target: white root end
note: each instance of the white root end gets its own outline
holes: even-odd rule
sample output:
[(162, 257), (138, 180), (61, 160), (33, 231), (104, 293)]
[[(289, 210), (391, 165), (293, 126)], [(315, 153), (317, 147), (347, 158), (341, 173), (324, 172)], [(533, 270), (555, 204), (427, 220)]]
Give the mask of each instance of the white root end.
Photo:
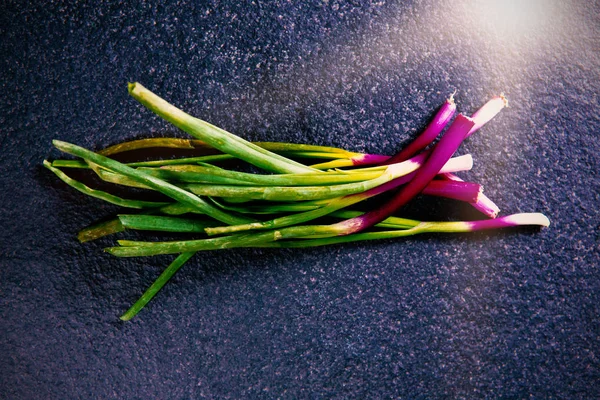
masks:
[(549, 219), (544, 215), (540, 213), (522, 213), (518, 214), (511, 215), (506, 217), (506, 221), (512, 224), (517, 225), (537, 225), (547, 227), (550, 225)]

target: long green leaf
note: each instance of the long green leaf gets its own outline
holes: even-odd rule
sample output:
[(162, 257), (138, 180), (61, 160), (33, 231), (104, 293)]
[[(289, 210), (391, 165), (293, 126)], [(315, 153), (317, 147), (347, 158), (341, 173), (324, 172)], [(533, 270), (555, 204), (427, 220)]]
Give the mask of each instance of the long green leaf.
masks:
[(101, 190), (93, 189), (78, 181), (71, 178), (57, 168), (53, 167), (50, 162), (45, 159), (43, 165), (52, 172), (65, 183), (84, 194), (124, 207), (140, 209), (149, 208), (157, 208), (170, 204), (165, 202), (158, 202), (124, 199)]
[(135, 180), (172, 198), (179, 202), (189, 205), (214, 218), (227, 224), (246, 223), (252, 219), (233, 215), (213, 206), (195, 195), (167, 182), (154, 177), (150, 176), (143, 172), (127, 166), (119, 162), (92, 152), (79, 146), (54, 139), (53, 143), (59, 150), (92, 162), (114, 172), (118, 173)]
[(179, 255), (161, 274), (157, 279), (144, 293), (120, 318), (121, 320), (126, 321), (130, 320), (139, 313), (141, 309), (145, 307), (149, 301), (153, 298), (170, 279), (196, 252), (187, 252)]

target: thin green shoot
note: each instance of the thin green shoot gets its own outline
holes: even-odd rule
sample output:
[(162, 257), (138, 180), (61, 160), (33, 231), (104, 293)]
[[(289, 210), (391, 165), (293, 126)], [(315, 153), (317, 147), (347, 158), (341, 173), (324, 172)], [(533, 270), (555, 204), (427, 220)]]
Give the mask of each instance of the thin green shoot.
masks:
[(143, 309), (147, 304), (162, 288), (181, 267), (196, 253), (194, 252), (187, 252), (179, 255), (161, 274), (158, 278), (144, 293), (120, 318), (123, 321), (129, 321)]

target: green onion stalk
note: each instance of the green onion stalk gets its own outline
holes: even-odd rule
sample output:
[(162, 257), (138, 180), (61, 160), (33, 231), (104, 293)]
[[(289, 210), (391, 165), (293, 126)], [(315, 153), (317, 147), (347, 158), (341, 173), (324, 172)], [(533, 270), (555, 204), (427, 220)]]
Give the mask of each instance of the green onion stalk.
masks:
[[(328, 229), (319, 230), (320, 226), (297, 226), (279, 230), (273, 230), (255, 233), (240, 233), (232, 235), (206, 239), (164, 242), (152, 242), (121, 240), (117, 241), (120, 246), (107, 248), (106, 251), (115, 256), (122, 257), (152, 256), (162, 254), (178, 254), (184, 252), (191, 252), (237, 248), (260, 247), (313, 247), (329, 244), (381, 239), (389, 239), (425, 233), (463, 233), (483, 230), (525, 226), (534, 226), (547, 227), (550, 223), (547, 217), (540, 213), (520, 213), (494, 219), (474, 221), (438, 222), (420, 222), (413, 228), (389, 231), (378, 231), (336, 236), (328, 236), (332, 232)], [(320, 237), (323, 232), (326, 237)]]
[(230, 214), (214, 206), (195, 195), (180, 188), (172, 184), (149, 175), (142, 171), (130, 167), (111, 159), (70, 143), (54, 140), (53, 143), (55, 147), (64, 152), (84, 159), (116, 173), (123, 175), (164, 194), (179, 202), (183, 203), (224, 223), (244, 223), (250, 220), (249, 218)]
[[(470, 203), (487, 216), (496, 217), (500, 209), (483, 194), (480, 184), (464, 181), (453, 173), (472, 168), (471, 155), (453, 157), (461, 142), (479, 129), (507, 105), (503, 96), (494, 97), (470, 118), (460, 114), (450, 123), (457, 109), (452, 96), (444, 103), (422, 133), (395, 156), (356, 153), (333, 147), (271, 142), (252, 143), (182, 111), (137, 83), (131, 83), (128, 90), (132, 97), (159, 116), (191, 135), (194, 139), (166, 138), (149, 138), (120, 143), (95, 153), (76, 145), (57, 140), (53, 142), (58, 149), (81, 160), (44, 161), (44, 166), (69, 186), (87, 195), (139, 212), (129, 211), (80, 231), (77, 238), (83, 243), (108, 235), (131, 230), (192, 234), (194, 239), (156, 242), (121, 240), (105, 251), (119, 257), (149, 256), (176, 253), (176, 258), (120, 319), (129, 321), (152, 299), (164, 285), (197, 251), (253, 247), (303, 248), (371, 240), (400, 238), (425, 233), (457, 233), (526, 225), (549, 226), (549, 220), (541, 213), (524, 213), (471, 222), (419, 221), (394, 216), (401, 208), (420, 194), (450, 198)], [(122, 186), (152, 190), (167, 196), (168, 201), (132, 200), (90, 187), (68, 176), (59, 168), (83, 168), (92, 170), (102, 180)], [(206, 151), (214, 153), (176, 159), (138, 161), (125, 164), (109, 158), (119, 153), (155, 147)], [(213, 165), (217, 161), (238, 159), (262, 169), (267, 173), (251, 173), (235, 171)], [(352, 206), (383, 193), (392, 193), (391, 197), (379, 207), (366, 212), (351, 210)], [(340, 221), (329, 224), (308, 224), (313, 220), (326, 216)], [(296, 159), (319, 159), (327, 161), (308, 166)], [(433, 145), (435, 140), (449, 124), (446, 133)]]
[[(341, 222), (329, 227), (332, 235), (341, 235), (353, 233), (373, 225), (384, 219), (421, 192), (427, 185), (442, 169), (456, 150), (474, 123), (467, 117), (459, 116), (422, 166), (412, 175), (397, 178), (363, 192), (347, 195), (333, 200), (321, 208), (287, 216), (280, 217), (267, 221), (262, 221), (234, 226), (226, 226), (214, 228), (207, 228), (207, 234), (212, 235), (236, 232), (254, 229), (274, 229), (306, 222), (326, 215), (330, 213), (373, 197), (406, 184), (392, 202), (388, 203), (385, 207), (373, 211), (367, 215)], [(327, 228), (320, 228), (322, 232)]]
[(319, 171), (262, 148), (226, 131), (200, 119), (193, 117), (167, 102), (138, 83), (129, 83), (128, 88), (131, 96), (143, 105), (161, 117), (194, 137), (207, 143), (212, 147), (250, 163), (265, 170), (282, 173), (306, 173), (311, 172), (318, 173)]
[[(433, 150), (427, 160), (417, 172), (412, 180), (395, 195), (393, 199), (374, 211), (330, 225), (302, 226), (291, 226), (298, 222), (287, 223), (288, 227), (263, 233), (249, 234), (239, 234), (243, 242), (254, 243), (258, 241), (274, 241), (282, 239), (342, 236), (360, 232), (384, 220), (400, 207), (405, 204), (422, 191), (427, 185), (438, 173), (456, 150), (474, 123), (470, 118), (459, 115), (450, 128)], [(148, 246), (133, 244), (129, 242), (119, 242), (123, 247), (114, 247), (107, 250), (113, 254), (118, 255), (130, 254), (145, 255)], [(202, 241), (209, 246), (228, 246), (237, 235), (233, 235), (220, 238), (208, 239)], [(322, 213), (328, 206), (302, 214), (315, 214)], [(206, 228), (207, 233), (223, 233), (217, 228)], [(170, 248), (167, 243), (162, 247), (156, 247), (153, 251), (163, 251)], [(280, 218), (279, 222), (286, 218), (295, 220), (298, 214)], [(258, 222), (250, 225), (264, 227), (264, 223)], [(361, 192), (358, 196), (365, 194)], [(139, 253), (134, 252), (139, 249)]]
[[(373, 160), (372, 165), (375, 161), (388, 159), (388, 156), (358, 153), (334, 147), (278, 142), (253, 142), (253, 144), (269, 151), (292, 158), (348, 159), (361, 158), (369, 158)], [(204, 142), (199, 140), (176, 138), (146, 138), (121, 143), (102, 149), (97, 153), (106, 156), (111, 156), (125, 152), (153, 148), (167, 148), (193, 150), (201, 149), (205, 151), (218, 151)], [(233, 155), (222, 153), (189, 157), (131, 162), (125, 164), (132, 167), (153, 167), (172, 166), (190, 164), (211, 164), (216, 162), (236, 159)], [(59, 168), (89, 168), (84, 161), (77, 160), (54, 160), (51, 165)]]

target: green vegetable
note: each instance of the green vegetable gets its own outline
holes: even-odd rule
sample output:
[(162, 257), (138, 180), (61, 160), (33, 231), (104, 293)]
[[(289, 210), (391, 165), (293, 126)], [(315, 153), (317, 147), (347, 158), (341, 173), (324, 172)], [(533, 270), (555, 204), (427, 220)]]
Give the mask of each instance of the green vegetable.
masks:
[[(145, 106), (195, 138), (149, 138), (123, 142), (96, 152), (57, 139), (53, 143), (58, 149), (79, 159), (44, 161), (44, 166), (68, 185), (85, 194), (130, 209), (137, 209), (79, 231), (78, 240), (86, 242), (113, 234), (124, 235), (131, 230), (185, 234), (185, 240), (154, 242), (121, 239), (106, 251), (118, 257), (127, 257), (175, 254), (176, 258), (120, 319), (127, 321), (134, 317), (158, 292), (183, 264), (199, 251), (249, 247), (303, 248), (371, 240), (400, 238), (423, 233), (454, 233), (526, 225), (549, 226), (548, 218), (538, 213), (525, 213), (471, 222), (419, 221), (391, 216), (402, 206), (419, 194), (442, 196), (469, 202), (486, 215), (496, 217), (498, 207), (481, 193), (481, 185), (463, 181), (452, 173), (472, 168), (472, 159), (469, 155), (451, 158), (459, 143), (495, 116), (506, 105), (504, 97), (495, 97), (470, 118), (460, 115), (436, 144), (430, 145), (454, 115), (455, 105), (451, 98), (438, 112), (424, 134), (395, 156), (359, 153), (326, 146), (270, 142), (252, 143), (192, 116), (175, 107), (137, 83), (129, 84), (129, 94)], [(120, 187), (125, 191), (132, 187), (142, 193), (154, 191), (166, 196), (168, 201), (130, 200), (102, 190), (94, 189), (70, 177), (60, 169), (85, 169), (104, 181)], [(192, 157), (145, 160), (123, 163), (110, 158), (116, 154), (149, 148), (180, 149), (195, 151)], [(392, 190), (398, 191), (387, 204), (365, 212), (350, 209), (351, 206)], [(212, 163), (227, 160), (250, 164), (263, 170), (248, 172), (218, 167)], [(343, 220), (332, 224), (306, 224), (322, 217)], [(301, 158), (321, 161), (311, 166), (300, 163)], [(406, 161), (407, 157), (428, 147), (432, 146)]]

